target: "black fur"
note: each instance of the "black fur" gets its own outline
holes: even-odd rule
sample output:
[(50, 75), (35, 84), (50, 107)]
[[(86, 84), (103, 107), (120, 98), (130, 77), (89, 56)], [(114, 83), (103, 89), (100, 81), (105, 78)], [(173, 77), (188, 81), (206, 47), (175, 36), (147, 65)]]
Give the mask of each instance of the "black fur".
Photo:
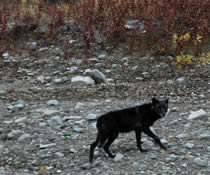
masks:
[(156, 143), (158, 143), (161, 148), (166, 149), (166, 148), (160, 141), (159, 137), (154, 134), (150, 129), (149, 127), (153, 125), (153, 123), (162, 117), (167, 113), (168, 107), (168, 99), (163, 101), (158, 101), (157, 99), (153, 98), (151, 103), (145, 104), (138, 106), (115, 111), (109, 112), (99, 117), (97, 121), (97, 126), (98, 132), (97, 137), (95, 142), (91, 144), (90, 149), (89, 161), (92, 163), (94, 152), (95, 147), (98, 146), (99, 148), (103, 147), (106, 153), (112, 158), (115, 156), (109, 151), (110, 144), (111, 145), (112, 144), (114, 140), (118, 137), (119, 133), (134, 131), (135, 131), (136, 137), (137, 146), (140, 151), (143, 152), (147, 151), (142, 148), (141, 143), (142, 145), (141, 138), (141, 133), (143, 132), (154, 139)]

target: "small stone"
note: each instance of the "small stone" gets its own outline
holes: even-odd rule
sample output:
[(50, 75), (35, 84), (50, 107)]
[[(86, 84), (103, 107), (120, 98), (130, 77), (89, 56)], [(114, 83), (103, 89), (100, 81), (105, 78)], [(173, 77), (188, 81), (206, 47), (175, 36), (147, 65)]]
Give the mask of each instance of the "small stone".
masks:
[(177, 78), (176, 81), (177, 83), (182, 84), (185, 82), (185, 78), (183, 77), (179, 77), (181, 78)]
[(97, 69), (92, 70), (88, 69), (83, 73), (86, 75), (91, 77), (96, 83), (97, 84), (103, 83), (107, 84), (108, 82), (105, 75), (100, 71)]
[(199, 134), (198, 139), (203, 140), (210, 140), (210, 134), (206, 133), (200, 135)]
[(73, 129), (74, 132), (77, 132), (82, 133), (83, 131), (83, 129), (76, 126), (74, 126)]
[(95, 85), (95, 82), (91, 77), (85, 76), (86, 77), (82, 76), (75, 76), (77, 77), (73, 77), (71, 80), (71, 83), (74, 85), (85, 85), (83, 84), (91, 85)]
[(210, 146), (207, 146), (207, 151), (210, 152)]
[(108, 57), (104, 54), (100, 54), (98, 57), (98, 59), (103, 60), (107, 58)]
[(50, 144), (40, 144), (39, 148), (42, 149), (50, 148), (56, 146), (56, 143), (52, 143)]
[(74, 58), (71, 60), (73, 64), (75, 64), (79, 65), (83, 63), (83, 59), (76, 59)]
[(56, 110), (46, 109), (44, 110), (39, 111), (41, 112), (42, 111), (43, 112), (43, 116), (47, 116), (54, 115), (59, 113), (60, 112)]
[(9, 57), (9, 53), (7, 52), (5, 53), (4, 53), (1, 55), (5, 58), (8, 58)]
[(206, 167), (208, 164), (209, 163), (205, 160), (203, 160), (199, 157), (195, 158), (193, 161), (197, 166), (202, 167)]
[(73, 148), (71, 148), (69, 149), (70, 153), (77, 153), (77, 150)]
[(29, 48), (32, 50), (36, 50), (37, 46), (37, 42), (33, 42), (29, 44)]
[(43, 128), (47, 126), (47, 123), (45, 122), (41, 122), (38, 124), (40, 125), (38, 126)]
[(207, 118), (207, 114), (206, 116), (207, 113), (202, 109), (200, 109), (200, 110), (192, 112), (191, 113), (188, 118), (189, 120), (201, 118)]
[(49, 119), (51, 120), (48, 120), (48, 124), (53, 128), (55, 129), (62, 125), (63, 125), (63, 121), (62, 118), (61, 118), (58, 116), (54, 116)]
[(190, 143), (186, 143), (185, 146), (186, 148), (191, 149), (194, 147), (194, 144)]
[(92, 123), (87, 127), (90, 129), (95, 131), (97, 127), (96, 126), (96, 122)]
[(11, 132), (7, 134), (7, 138), (10, 139), (15, 138), (21, 135), (22, 133), (23, 135), (23, 131), (19, 130), (12, 130)]
[(64, 154), (59, 152), (56, 152), (55, 155), (56, 157), (60, 158), (64, 157)]
[(46, 82), (45, 81), (45, 77), (43, 76), (39, 76), (38, 78), (37, 76), (37, 81), (41, 82), (42, 83)]
[(137, 80), (141, 81), (145, 79), (142, 77), (136, 77), (136, 81)]
[(151, 153), (147, 153), (146, 156), (148, 159), (157, 159), (157, 156), (155, 154)]
[(167, 144), (169, 142), (165, 139), (161, 139), (161, 143), (163, 144)]
[(85, 106), (85, 104), (80, 102), (78, 102), (75, 107), (75, 110), (78, 110)]
[(16, 124), (26, 122), (27, 121), (27, 117), (22, 117), (20, 118), (19, 118), (14, 121)]
[(116, 162), (122, 160), (124, 156), (120, 153), (119, 154), (118, 152), (114, 158), (115, 163)]
[(185, 138), (189, 135), (182, 133), (184, 134), (180, 134), (176, 136), (176, 138), (181, 139), (181, 138)]
[(13, 112), (19, 111), (23, 109), (25, 105), (23, 104), (25, 103), (20, 103), (13, 105), (9, 105), (8, 108), (9, 109)]
[(50, 100), (46, 103), (50, 106), (55, 106), (59, 104), (60, 103), (56, 100)]
[(173, 80), (167, 80), (167, 84), (171, 85), (175, 82)]
[(57, 79), (53, 79), (53, 82), (57, 84), (62, 83), (62, 79), (60, 78), (55, 78)]
[(88, 119), (86, 120), (96, 120), (97, 119), (97, 115), (92, 113), (91, 113), (89, 114), (88, 114), (86, 118)]
[(56, 172), (57, 174), (61, 174), (63, 172), (61, 170), (57, 170)]
[(23, 141), (31, 137), (31, 135), (26, 133), (26, 134), (21, 135), (18, 139), (18, 141)]

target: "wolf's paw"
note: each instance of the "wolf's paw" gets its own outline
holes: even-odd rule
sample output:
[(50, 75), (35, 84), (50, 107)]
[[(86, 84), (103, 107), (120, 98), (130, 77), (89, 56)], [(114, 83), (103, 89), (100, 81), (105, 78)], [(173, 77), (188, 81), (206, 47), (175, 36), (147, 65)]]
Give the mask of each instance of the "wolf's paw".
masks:
[(160, 145), (161, 148), (165, 150), (167, 150), (167, 147), (163, 145)]
[(139, 151), (143, 153), (144, 152), (148, 152), (148, 150), (142, 148), (138, 149), (141, 150)]

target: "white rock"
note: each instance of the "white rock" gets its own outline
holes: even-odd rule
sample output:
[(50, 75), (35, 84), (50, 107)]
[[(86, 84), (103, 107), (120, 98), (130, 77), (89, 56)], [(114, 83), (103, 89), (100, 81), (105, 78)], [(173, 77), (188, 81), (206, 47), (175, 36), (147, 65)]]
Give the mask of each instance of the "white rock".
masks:
[(86, 118), (88, 119), (86, 120), (96, 120), (97, 118), (97, 114), (89, 113), (91, 114), (88, 114)]
[(40, 113), (42, 111), (43, 112), (43, 116), (47, 116), (54, 115), (59, 113), (60, 112), (56, 110), (46, 109), (44, 110), (40, 110)]
[(23, 135), (23, 131), (19, 130), (12, 130), (11, 132), (7, 134), (7, 138), (9, 139), (17, 137), (21, 135), (22, 133)]
[(77, 85), (78, 84), (82, 84), (95, 85), (95, 81), (90, 77), (86, 76), (75, 76), (77, 77), (73, 77), (71, 80), (71, 83), (75, 85), (76, 84)]
[(31, 135), (26, 133), (26, 134), (21, 135), (18, 139), (18, 141), (23, 141), (31, 137)]
[(50, 144), (40, 144), (39, 148), (42, 149), (50, 148), (56, 146), (56, 143), (52, 143)]
[(114, 158), (115, 163), (116, 162), (122, 160), (124, 156), (120, 153), (119, 154), (118, 152)]
[(195, 146), (194, 145), (193, 143), (186, 143), (185, 146), (186, 148), (191, 149)]
[(49, 119), (51, 120), (48, 120), (48, 124), (53, 128), (56, 128), (62, 125), (63, 123), (62, 117), (61, 119), (59, 116), (54, 116)]
[(102, 60), (107, 58), (108, 57), (104, 54), (100, 54), (98, 57), (98, 59), (101, 59)]
[(189, 135), (187, 134), (182, 133), (182, 134), (177, 135), (176, 138), (180, 139), (181, 138), (185, 138)]
[(35, 50), (37, 47), (37, 42), (33, 42), (29, 44), (29, 48), (32, 50)]
[(80, 108), (85, 106), (85, 104), (80, 102), (78, 102), (75, 106), (75, 110), (79, 110)]
[(56, 100), (50, 100), (46, 103), (50, 106), (54, 106), (59, 104), (60, 103)]
[(199, 134), (198, 139), (203, 140), (210, 140), (210, 134), (206, 133), (200, 135)]
[(22, 117), (17, 119), (14, 121), (17, 125), (17, 123), (22, 123), (27, 121), (27, 117)]
[(191, 113), (188, 118), (190, 120), (199, 118), (204, 117), (206, 117), (206, 113), (207, 114), (203, 109), (199, 109), (201, 110), (191, 112)]
[(161, 139), (161, 143), (166, 144), (169, 142), (165, 139)]
[(183, 77), (179, 77), (181, 78), (177, 78), (176, 81), (177, 83), (182, 84), (185, 82), (185, 78)]
[(5, 58), (9, 57), (9, 55), (7, 51), (5, 54), (4, 52), (2, 56)]
[(94, 70), (87, 69), (84, 73), (85, 75), (89, 76), (94, 80), (95, 80), (96, 83), (101, 84), (99, 83), (103, 83), (107, 84), (108, 82), (105, 75), (100, 71), (98, 69), (94, 69)]
[(64, 154), (59, 152), (56, 152), (55, 155), (56, 157), (60, 158), (64, 157)]
[(208, 164), (209, 163), (205, 160), (203, 160), (199, 157), (195, 158), (193, 161), (197, 166), (202, 167), (206, 167)]
[(45, 77), (43, 76), (39, 76), (37, 77), (37, 81), (38, 81), (42, 83), (46, 82), (45, 81)]

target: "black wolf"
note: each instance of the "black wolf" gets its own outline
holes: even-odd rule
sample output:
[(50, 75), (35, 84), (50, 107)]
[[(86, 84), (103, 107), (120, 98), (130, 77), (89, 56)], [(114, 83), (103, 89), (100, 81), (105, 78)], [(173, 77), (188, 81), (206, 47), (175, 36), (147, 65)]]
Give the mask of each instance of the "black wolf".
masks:
[(119, 133), (135, 131), (136, 136), (136, 140), (138, 149), (142, 152), (146, 152), (148, 150), (143, 149), (141, 145), (142, 144), (141, 139), (141, 133), (143, 132), (154, 139), (157, 144), (163, 149), (167, 148), (161, 143), (160, 138), (151, 131), (149, 127), (152, 126), (155, 121), (165, 116), (167, 112), (168, 108), (168, 101), (169, 99), (161, 101), (157, 100), (156, 98), (152, 98), (152, 103), (145, 104), (133, 107), (120, 110), (114, 111), (109, 112), (101, 116), (97, 120), (97, 125), (98, 132), (97, 136), (96, 141), (91, 144), (90, 149), (89, 161), (92, 163), (94, 152), (95, 147), (98, 146), (99, 148), (103, 147), (106, 153), (112, 158), (115, 156), (109, 150), (110, 145), (112, 144), (114, 140), (118, 137)]

